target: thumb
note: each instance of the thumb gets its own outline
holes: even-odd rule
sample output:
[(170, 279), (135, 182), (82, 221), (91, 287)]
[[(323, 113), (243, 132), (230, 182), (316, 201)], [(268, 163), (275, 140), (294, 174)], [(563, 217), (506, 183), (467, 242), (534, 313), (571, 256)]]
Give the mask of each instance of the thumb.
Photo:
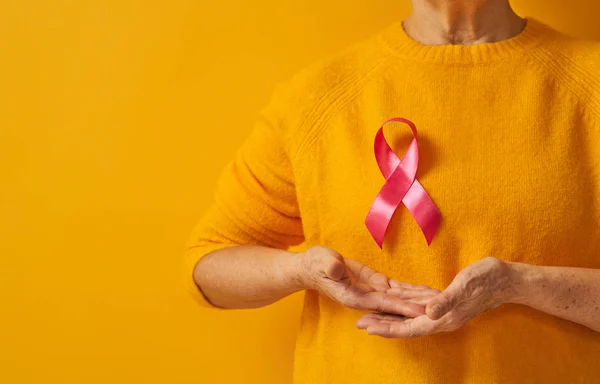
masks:
[(438, 320), (453, 309), (462, 302), (463, 293), (463, 289), (459, 288), (458, 284), (453, 283), (444, 291), (433, 297), (426, 307), (426, 313), (429, 318), (433, 320)]
[(324, 271), (327, 277), (332, 280), (337, 281), (341, 280), (343, 278), (347, 277), (347, 270), (344, 261), (343, 257), (339, 256), (340, 257), (332, 257), (325, 266)]

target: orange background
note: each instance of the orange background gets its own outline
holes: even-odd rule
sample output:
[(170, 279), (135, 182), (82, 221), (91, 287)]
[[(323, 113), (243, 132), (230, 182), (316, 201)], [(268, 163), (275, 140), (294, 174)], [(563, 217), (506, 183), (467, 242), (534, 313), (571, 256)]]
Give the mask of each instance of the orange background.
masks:
[[(258, 110), (268, 101), (273, 85), (313, 61), (408, 15), (409, 1), (368, 1), (352, 5), (348, 1), (278, 0), (211, 2), (185, 0), (1, 1), (0, 7), (0, 383), (284, 383), (290, 381), (293, 345), (298, 322), (300, 295), (295, 296), (263, 310), (218, 313), (198, 308), (183, 290), (180, 272), (185, 242), (191, 229), (208, 206), (218, 174), (247, 135)], [(523, 0), (513, 2), (520, 14), (532, 15), (562, 30), (577, 35), (600, 38), (598, 1)]]

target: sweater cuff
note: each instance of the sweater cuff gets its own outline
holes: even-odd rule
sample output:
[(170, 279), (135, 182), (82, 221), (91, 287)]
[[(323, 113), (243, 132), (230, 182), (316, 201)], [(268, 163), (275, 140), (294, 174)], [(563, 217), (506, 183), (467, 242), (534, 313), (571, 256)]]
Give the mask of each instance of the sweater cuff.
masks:
[(203, 257), (214, 251), (237, 245), (238, 244), (218, 243), (213, 243), (200, 246), (195, 246), (188, 249), (185, 256), (184, 281), (188, 291), (196, 302), (202, 307), (214, 309), (223, 309), (214, 305), (208, 300), (194, 280), (193, 274), (196, 265), (200, 260)]

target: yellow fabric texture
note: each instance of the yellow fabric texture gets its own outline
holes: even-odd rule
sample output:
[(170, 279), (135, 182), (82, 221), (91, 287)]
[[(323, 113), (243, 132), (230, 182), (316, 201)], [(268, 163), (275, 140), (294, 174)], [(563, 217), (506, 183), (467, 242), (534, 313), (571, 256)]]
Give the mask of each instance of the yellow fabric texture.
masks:
[[(223, 172), (215, 194), (215, 202), (194, 231), (186, 259), (186, 281), (193, 296), (204, 306), (210, 306), (192, 279), (193, 267), (202, 256), (221, 248), (244, 244), (257, 244), (284, 249), (297, 244), (329, 246), (350, 259), (356, 259), (398, 280), (444, 289), (462, 268), (488, 255), (506, 260), (542, 265), (600, 268), (600, 43), (569, 37), (530, 17), (520, 35), (500, 42), (468, 46), (423, 46), (409, 37), (398, 22), (307, 68), (279, 86), (237, 156)], [(362, 313), (345, 308), (309, 290), (306, 295), (296, 349), (294, 383), (364, 382), (369, 383), (469, 383), (594, 382), (600, 378), (600, 335), (580, 325), (518, 305), (506, 304), (483, 314), (455, 332), (411, 339), (382, 339), (354, 328)], [(384, 181), (373, 156), (373, 139), (381, 124), (390, 117), (405, 117), (418, 125), (420, 160), (417, 178), (442, 213), (442, 224), (429, 248), (419, 227), (402, 204), (394, 215), (381, 251), (363, 224), (367, 213)], [(400, 157), (413, 137), (408, 127), (394, 123), (384, 127), (387, 140)]]

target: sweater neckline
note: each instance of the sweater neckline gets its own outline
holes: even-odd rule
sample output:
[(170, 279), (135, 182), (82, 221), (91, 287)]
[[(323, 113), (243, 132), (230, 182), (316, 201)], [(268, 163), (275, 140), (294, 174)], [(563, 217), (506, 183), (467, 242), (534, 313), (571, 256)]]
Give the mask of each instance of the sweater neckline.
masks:
[(500, 60), (518, 55), (524, 51), (531, 49), (542, 41), (545, 36), (551, 34), (554, 30), (547, 25), (532, 17), (525, 17), (526, 23), (524, 28), (519, 34), (507, 39), (496, 42), (467, 45), (454, 45), (450, 44), (440, 45), (425, 45), (411, 38), (404, 29), (400, 20), (395, 22), (382, 31), (380, 35), (383, 42), (394, 54), (420, 61), (443, 64), (481, 64)]

